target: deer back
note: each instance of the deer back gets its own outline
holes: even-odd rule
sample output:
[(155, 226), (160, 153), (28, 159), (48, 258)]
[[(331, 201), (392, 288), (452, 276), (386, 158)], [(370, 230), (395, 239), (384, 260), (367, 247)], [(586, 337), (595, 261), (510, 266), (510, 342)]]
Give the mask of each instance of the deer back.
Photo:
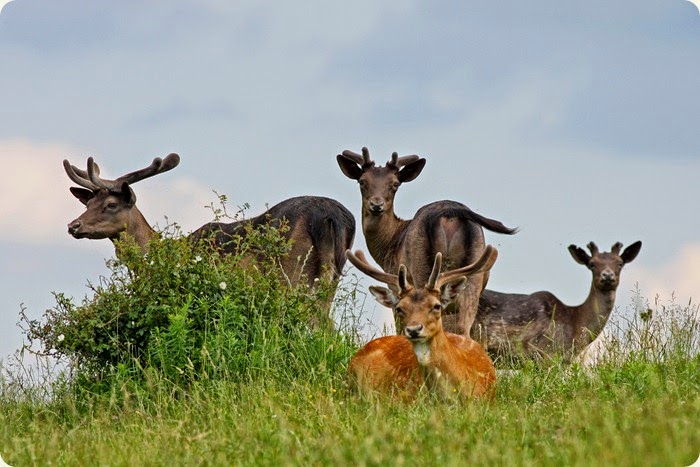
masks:
[(332, 280), (337, 280), (342, 272), (346, 259), (345, 251), (353, 245), (355, 231), (355, 221), (350, 211), (337, 201), (329, 198), (313, 196), (301, 196), (285, 200), (271, 207), (264, 213), (251, 219), (229, 223), (214, 222), (206, 224), (192, 234), (194, 238), (211, 237), (223, 252), (232, 253), (237, 249), (236, 235), (244, 238), (247, 232), (245, 226), (249, 225), (254, 229), (267, 225), (279, 228), (284, 221), (288, 228), (282, 235), (291, 241), (291, 250), (282, 260), (282, 269), (294, 286), (304, 276), (311, 286), (315, 280), (327, 273)]

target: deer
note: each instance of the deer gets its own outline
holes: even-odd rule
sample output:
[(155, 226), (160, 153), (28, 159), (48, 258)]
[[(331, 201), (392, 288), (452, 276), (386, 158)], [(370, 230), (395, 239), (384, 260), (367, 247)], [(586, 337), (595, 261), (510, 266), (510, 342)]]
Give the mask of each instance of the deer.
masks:
[(596, 244), (592, 241), (587, 244), (590, 254), (576, 245), (569, 245), (568, 250), (575, 261), (587, 267), (592, 272), (592, 280), (589, 294), (583, 303), (577, 306), (566, 305), (549, 291), (541, 291), (530, 294), (515, 294), (484, 290), (479, 301), (479, 309), (472, 332), (472, 337), (482, 343), (492, 355), (532, 358), (539, 360), (551, 359), (558, 354), (567, 362), (577, 355), (601, 333), (613, 309), (621, 271), (625, 265), (633, 261), (637, 257), (642, 245), (641, 241), (634, 242), (622, 251), (623, 244), (619, 242), (613, 244), (610, 252), (600, 252)]
[[(471, 263), (483, 253), (485, 246), (483, 228), (498, 233), (510, 235), (517, 233), (517, 228), (509, 228), (499, 221), (487, 218), (473, 211), (465, 205), (456, 201), (444, 200), (430, 203), (420, 208), (411, 220), (403, 220), (394, 213), (394, 198), (399, 187), (417, 178), (426, 164), (426, 159), (417, 155), (399, 156), (395, 151), (385, 166), (377, 166), (371, 158), (367, 148), (363, 146), (361, 155), (347, 149), (337, 156), (337, 162), (344, 176), (358, 181), (362, 198), (361, 218), (363, 231), (369, 253), (384, 271), (396, 271), (400, 264), (405, 264), (411, 275), (410, 281), (418, 288), (426, 284), (437, 252), (442, 252), (446, 268), (456, 268)], [(470, 275), (464, 288), (445, 311), (445, 326), (449, 331), (468, 336), (477, 312), (479, 296), (488, 283), (489, 271)], [(400, 320), (395, 316), (397, 323), (397, 333), (401, 334)]]
[(475, 262), (460, 268), (441, 273), (442, 252), (436, 253), (433, 266), (426, 284), (419, 288), (411, 285), (406, 265), (400, 264), (397, 275), (387, 273), (370, 265), (360, 249), (355, 252), (347, 251), (348, 260), (363, 273), (387, 285), (388, 287), (372, 286), (368, 289), (378, 302), (392, 309), (401, 322), (402, 335), (393, 335), (376, 338), (368, 343), (355, 354), (349, 363), (348, 372), (351, 385), (362, 395), (387, 394), (405, 399), (415, 397), (422, 387), (442, 398), (464, 400), (482, 397), (493, 398), (496, 375), (492, 360), (480, 344), (467, 336), (445, 332), (442, 319), (446, 306), (454, 300), (467, 285), (467, 277), (491, 269), (497, 257), (497, 250), (489, 244)]
[[(324, 276), (337, 283), (346, 261), (345, 250), (352, 246), (355, 233), (355, 221), (350, 211), (337, 201), (329, 198), (314, 196), (301, 196), (284, 200), (257, 217), (230, 223), (214, 222), (206, 224), (194, 231), (191, 236), (194, 240), (211, 239), (222, 253), (226, 254), (235, 252), (236, 244), (233, 240), (236, 235), (245, 236), (245, 226), (250, 223), (254, 228), (269, 222), (278, 224), (284, 219), (288, 222), (289, 230), (283, 234), (291, 241), (291, 250), (282, 262), (281, 268), (293, 287), (305, 277), (309, 287), (318, 279)], [(110, 239), (115, 245), (126, 236), (131, 237), (145, 254), (148, 249), (148, 243), (158, 235), (136, 206), (136, 196), (131, 186), (135, 183), (173, 169), (180, 163), (179, 154), (172, 153), (163, 158), (156, 157), (149, 166), (111, 180), (100, 177), (99, 167), (90, 156), (87, 161), (87, 171), (71, 165), (67, 159), (62, 162), (69, 178), (81, 187), (71, 187), (70, 191), (86, 208), (85, 212), (68, 224), (68, 233), (77, 239)], [(303, 261), (303, 267), (299, 267), (300, 257)]]

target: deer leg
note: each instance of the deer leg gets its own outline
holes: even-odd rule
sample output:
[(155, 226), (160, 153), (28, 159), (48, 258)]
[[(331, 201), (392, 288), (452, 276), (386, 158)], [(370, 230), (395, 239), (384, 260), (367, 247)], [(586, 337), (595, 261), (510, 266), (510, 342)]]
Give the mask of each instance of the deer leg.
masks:
[(456, 316), (456, 333), (465, 336), (469, 336), (471, 328), (474, 322), (478, 308), (479, 298), (483, 289), (484, 279), (484, 273), (479, 273), (468, 277), (466, 287), (459, 295), (455, 301), (458, 308)]

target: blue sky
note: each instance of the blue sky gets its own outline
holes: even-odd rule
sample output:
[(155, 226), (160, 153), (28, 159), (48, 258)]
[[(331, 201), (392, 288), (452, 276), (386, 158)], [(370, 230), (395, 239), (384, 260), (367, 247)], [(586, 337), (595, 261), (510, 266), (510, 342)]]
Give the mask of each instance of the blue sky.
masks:
[[(249, 202), (252, 214), (293, 195), (314, 194), (337, 198), (359, 218), (360, 197), (356, 183), (344, 178), (334, 160), (339, 151), (367, 146), (377, 161), (387, 160), (392, 151), (422, 154), (429, 162), (418, 180), (402, 186), (397, 196), (397, 214), (408, 219), (422, 205), (441, 198), (461, 201), (480, 213), (522, 229), (514, 238), (486, 234), (501, 252), (489, 288), (517, 293), (548, 289), (571, 305), (583, 301), (590, 285), (589, 273), (569, 257), (566, 246), (594, 241), (607, 250), (614, 242), (645, 242), (639, 257), (625, 269), (617, 298), (620, 308), (628, 307), (636, 283), (645, 297), (686, 302), (700, 296), (700, 221), (694, 208), (700, 197), (700, 13), (686, 0), (602, 2), (372, 1), (304, 3), (212, 0), (155, 2), (74, 0), (13, 0), (0, 12), (0, 156), (6, 176), (0, 188), (0, 357), (20, 346), (22, 333), (15, 327), (21, 302), (33, 317), (52, 305), (51, 291), (62, 291), (79, 298), (88, 292), (85, 284), (108, 272), (103, 261), (114, 253), (109, 242), (71, 239), (65, 227), (83, 208), (70, 194), (61, 162), (65, 157), (81, 167), (93, 155), (109, 177), (146, 166), (155, 157), (178, 151), (183, 160), (178, 169), (135, 186), (141, 210), (153, 224), (176, 220), (188, 232), (211, 219), (205, 206), (215, 199), (212, 189), (227, 194), (233, 206)], [(364, 237), (358, 231), (356, 247), (364, 248)]]

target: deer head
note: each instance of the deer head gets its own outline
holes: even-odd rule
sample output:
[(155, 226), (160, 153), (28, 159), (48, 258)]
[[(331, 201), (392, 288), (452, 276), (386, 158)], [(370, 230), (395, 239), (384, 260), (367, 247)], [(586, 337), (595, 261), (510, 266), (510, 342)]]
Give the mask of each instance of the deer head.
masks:
[(581, 248), (571, 244), (568, 249), (575, 261), (589, 268), (593, 275), (593, 284), (596, 289), (606, 292), (611, 291), (615, 291), (619, 284), (620, 277), (620, 273), (624, 265), (634, 260), (638, 254), (642, 246), (642, 242), (638, 241), (628, 246), (624, 251), (620, 252), (623, 246), (621, 242), (616, 242), (612, 247), (610, 252), (600, 252), (596, 244), (591, 241), (587, 246), (591, 253), (590, 255)]
[(337, 156), (337, 161), (342, 172), (349, 178), (359, 181), (362, 198), (363, 215), (379, 216), (386, 212), (393, 212), (393, 202), (396, 192), (401, 184), (415, 179), (421, 173), (427, 160), (416, 155), (403, 156), (399, 157), (395, 151), (390, 159), (384, 167), (377, 167), (371, 159), (367, 147), (362, 147), (362, 155), (346, 150)]
[(441, 273), (442, 254), (437, 252), (429, 280), (423, 288), (417, 289), (408, 282), (406, 265), (401, 264), (398, 275), (386, 273), (369, 265), (363, 253), (359, 250), (354, 253), (347, 251), (348, 260), (365, 274), (388, 285), (390, 288), (371, 286), (369, 290), (379, 303), (391, 308), (398, 319), (406, 337), (415, 342), (426, 341), (442, 330), (442, 311), (465, 288), (467, 276), (490, 270), (497, 258), (497, 251), (492, 245), (487, 245), (481, 257), (473, 263), (461, 268)]
[[(86, 211), (77, 218), (68, 224), (68, 233), (76, 238), (100, 239), (105, 238), (116, 239), (124, 232), (130, 230), (137, 230), (142, 232), (152, 230), (136, 207), (136, 196), (130, 185), (142, 180), (173, 169), (180, 163), (180, 157), (173, 153), (163, 158), (155, 158), (150, 166), (124, 175), (114, 180), (103, 179), (99, 176), (100, 169), (91, 156), (87, 161), (87, 170), (82, 170), (70, 164), (68, 160), (63, 161), (64, 168), (69, 178), (83, 188), (71, 187), (70, 191), (78, 200), (86, 206)], [(143, 237), (135, 239), (143, 247), (146, 241)]]

